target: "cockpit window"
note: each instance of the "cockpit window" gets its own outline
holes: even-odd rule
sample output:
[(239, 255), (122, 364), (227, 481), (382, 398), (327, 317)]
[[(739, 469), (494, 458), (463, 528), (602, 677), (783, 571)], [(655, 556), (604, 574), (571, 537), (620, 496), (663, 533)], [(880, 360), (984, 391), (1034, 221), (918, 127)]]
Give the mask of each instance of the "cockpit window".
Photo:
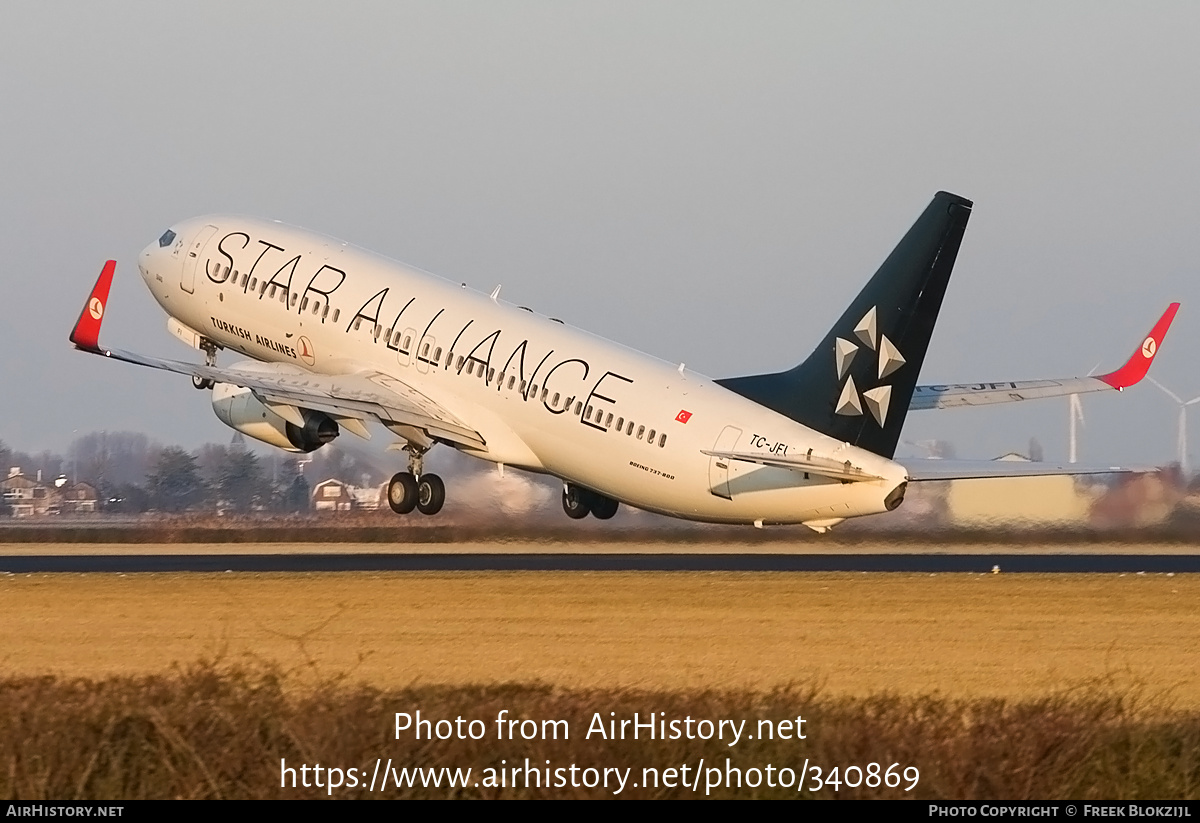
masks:
[(176, 233), (172, 230), (168, 229), (159, 239), (158, 243), (160, 247), (166, 247), (172, 245), (176, 237)]

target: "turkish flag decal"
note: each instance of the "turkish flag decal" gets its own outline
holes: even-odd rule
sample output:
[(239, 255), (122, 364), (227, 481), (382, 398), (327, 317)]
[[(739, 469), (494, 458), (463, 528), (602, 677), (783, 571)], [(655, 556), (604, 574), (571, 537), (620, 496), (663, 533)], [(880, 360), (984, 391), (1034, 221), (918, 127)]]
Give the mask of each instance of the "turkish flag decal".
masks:
[(690, 411), (685, 410), (681, 410), (676, 417), (675, 420), (684, 424), (686, 424), (692, 415)]

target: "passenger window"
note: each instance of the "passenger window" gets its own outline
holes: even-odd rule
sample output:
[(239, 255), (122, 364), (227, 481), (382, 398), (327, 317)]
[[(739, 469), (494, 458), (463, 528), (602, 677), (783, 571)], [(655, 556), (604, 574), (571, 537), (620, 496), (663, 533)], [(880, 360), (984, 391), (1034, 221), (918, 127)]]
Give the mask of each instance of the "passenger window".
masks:
[(380, 325), (376, 324), (373, 328), (373, 337), (377, 342), (382, 332), (383, 331)]
[(225, 266), (223, 270), (224, 274), (224, 279), (228, 281), (230, 273), (230, 268), (229, 266)]
[(590, 419), (593, 411), (593, 407), (589, 405), (586, 408), (584, 415), (584, 419)]
[(626, 433), (628, 436), (632, 436), (634, 429), (634, 422), (629, 420)]
[(466, 371), (469, 376), (474, 376), (474, 361), (468, 361), (466, 367)]
[(645, 426), (639, 426), (637, 432), (637, 439), (640, 440), (642, 439), (645, 431)]
[(508, 382), (508, 388), (510, 391), (514, 388), (516, 381), (515, 376), (510, 376)]
[[(542, 400), (545, 401), (548, 395), (548, 391), (549, 390), (544, 387), (543, 386), (542, 393)], [(536, 390), (535, 393), (536, 395)]]
[(282, 304), (287, 305), (288, 297), (288, 292), (281, 287), (280, 292), (280, 299)]
[(268, 296), (273, 299), (276, 295), (277, 290), (277, 286), (274, 284), (270, 284), (270, 292)]
[(251, 278), (249, 288), (250, 291), (255, 291), (257, 286), (257, 278)]
[(302, 302), (301, 307), (301, 311), (306, 310), (310, 301), (308, 297), (305, 297)]
[(524, 394), (526, 390), (526, 383), (525, 379), (520, 381), (520, 386), (519, 390), (524, 396)]
[(647, 442), (653, 443), (656, 433), (654, 429), (650, 429), (647, 438)]
[[(248, 273), (241, 276), (241, 285), (244, 289), (247, 285), (249, 278)], [(236, 271), (235, 274), (236, 277)]]
[(624, 421), (623, 417), (617, 419), (616, 428), (619, 433), (623, 429)]
[(574, 412), (575, 416), (580, 416), (582, 409), (582, 402), (576, 402)]
[(312, 309), (312, 314), (315, 316), (319, 314), (320, 310), (320, 305), (319, 300), (313, 300), (312, 303), (313, 308)]
[(550, 405), (553, 407), (557, 407), (560, 397), (560, 393), (555, 392), (553, 399)]
[(338, 319), (340, 314), (340, 309), (335, 309), (334, 312), (333, 318), (333, 322), (337, 322)]
[(422, 348), (421, 358), (422, 357), (427, 359), (430, 348), (430, 344), (426, 343)]
[(661, 448), (665, 447), (667, 436), (665, 433), (662, 433), (659, 438), (659, 447)]
[(495, 374), (495, 369), (493, 368), (488, 370), (487, 375), (487, 382), (492, 382), (494, 378)]
[(613, 420), (613, 414), (609, 413), (606, 420), (605, 424), (604, 424), (606, 428), (611, 427)]
[(353, 329), (357, 331), (361, 328), (362, 318), (357, 316), (354, 321)]
[(435, 351), (432, 360), (436, 363), (440, 362), (440, 359), (442, 351), (440, 347), (435, 349)]
[(411, 340), (411, 336), (405, 336), (403, 344), (401, 348), (406, 354), (410, 350)]
[(456, 367), (460, 372), (463, 367), (464, 358), (459, 356)]
[(329, 304), (325, 304), (325, 307), (322, 313), (322, 320), (323, 320), (328, 316), (330, 307)]

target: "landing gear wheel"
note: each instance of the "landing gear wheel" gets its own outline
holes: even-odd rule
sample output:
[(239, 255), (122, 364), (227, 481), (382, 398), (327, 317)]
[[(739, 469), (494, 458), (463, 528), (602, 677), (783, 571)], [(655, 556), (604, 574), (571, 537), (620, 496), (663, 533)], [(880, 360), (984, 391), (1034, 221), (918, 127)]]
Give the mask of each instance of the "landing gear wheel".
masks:
[(202, 390), (211, 389), (214, 385), (214, 381), (207, 378), (201, 378), (195, 375), (192, 376), (192, 382), (195, 389)]
[(420, 477), (417, 489), (417, 499), (416, 506), (420, 512), (426, 515), (433, 515), (438, 513), (443, 507), (445, 500), (445, 486), (440, 477), (434, 474), (425, 474)]
[(601, 520), (611, 519), (617, 513), (619, 506), (619, 501), (594, 493), (591, 505), (591, 512), (594, 517)]
[(394, 475), (389, 482), (387, 493), (389, 506), (397, 514), (408, 514), (415, 508), (418, 502), (418, 484), (416, 479), (411, 473), (402, 472)]
[(591, 501), (592, 495), (584, 489), (569, 484), (564, 487), (562, 495), (562, 504), (565, 512), (571, 519), (581, 519), (586, 517), (591, 510)]

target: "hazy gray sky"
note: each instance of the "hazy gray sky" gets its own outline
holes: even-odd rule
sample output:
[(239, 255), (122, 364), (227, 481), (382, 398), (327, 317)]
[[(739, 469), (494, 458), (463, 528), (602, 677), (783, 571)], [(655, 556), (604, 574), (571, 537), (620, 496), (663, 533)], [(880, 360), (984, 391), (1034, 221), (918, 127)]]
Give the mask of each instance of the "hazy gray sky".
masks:
[[(136, 253), (175, 220), (215, 211), (253, 213), (321, 230), (483, 290), (503, 282), (506, 298), (715, 377), (787, 368), (805, 357), (938, 189), (951, 190), (977, 203), (921, 377), (923, 382), (1070, 376), (1121, 365), (1170, 300), (1184, 304), (1152, 373), (1187, 399), (1200, 393), (1193, 355), (1200, 340), (1200, 106), (1200, 64), (1194, 51), (1200, 4), (1075, 2), (709, 3), (687, 2), (270, 3), (7, 3), (0, 38), (0, 237), (4, 249), (0, 438), (20, 449), (65, 448), (78, 430), (133, 430), (188, 447), (230, 435), (186, 379), (75, 353), (65, 338), (104, 259), (120, 261), (104, 335), (112, 346), (186, 358), (136, 273)], [(913, 413), (904, 437), (953, 439), (961, 456), (988, 457), (1041, 439), (1049, 457), (1066, 456), (1066, 399), (994, 409)], [(1086, 396), (1082, 456), (1089, 461), (1168, 461), (1174, 458), (1176, 407), (1148, 383), (1126, 393)]]

